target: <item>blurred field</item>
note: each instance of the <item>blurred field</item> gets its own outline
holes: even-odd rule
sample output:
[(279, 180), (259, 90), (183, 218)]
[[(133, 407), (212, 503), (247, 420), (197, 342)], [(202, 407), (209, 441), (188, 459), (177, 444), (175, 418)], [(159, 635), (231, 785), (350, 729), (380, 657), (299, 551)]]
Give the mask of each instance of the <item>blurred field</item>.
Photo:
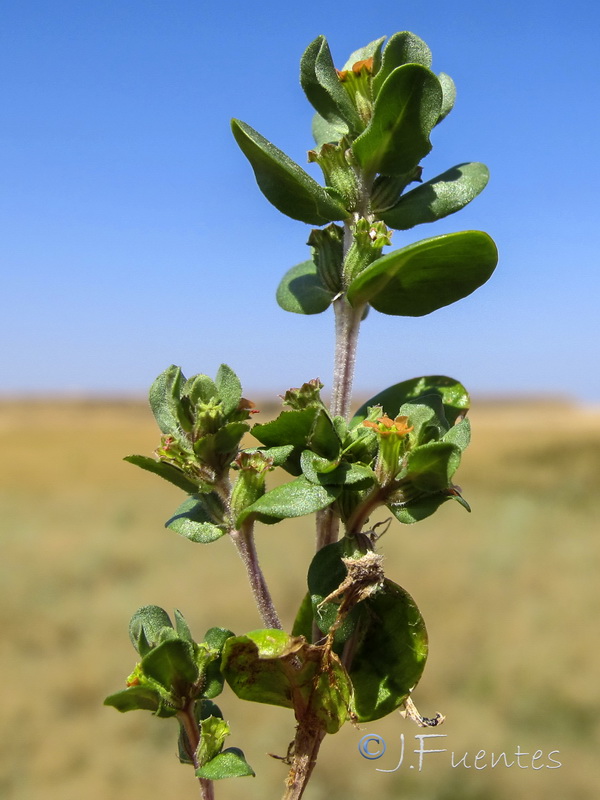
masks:
[[(428, 623), (431, 648), (429, 663), (414, 698), (422, 713), (444, 712), (448, 719), (428, 746), (456, 752), (456, 762), (468, 751), (470, 767), (450, 765), (450, 752), (425, 756), (422, 773), (409, 767), (420, 730), (397, 715), (357, 730), (350, 725), (326, 742), (307, 800), (373, 797), (426, 800), (510, 800), (514, 797), (595, 799), (600, 778), (599, 680), (600, 546), (600, 412), (556, 403), (487, 403), (476, 405), (471, 417), (475, 435), (458, 477), (473, 514), (451, 503), (414, 528), (394, 525), (381, 541), (388, 574), (415, 597)], [(183, 497), (174, 487), (121, 461), (124, 454), (151, 453), (157, 443), (153, 420), (144, 402), (1, 401), (0, 429), (4, 446), (0, 483), (1, 543), (0, 576), (2, 588), (0, 797), (12, 800), (146, 800), (197, 797), (191, 768), (180, 766), (175, 755), (176, 722), (157, 720), (144, 711), (123, 715), (102, 706), (104, 696), (121, 688), (136, 659), (126, 634), (129, 617), (137, 607), (150, 603), (182, 610), (198, 638), (213, 624), (241, 632), (260, 626), (237, 554), (227, 540), (196, 546), (161, 527)], [(282, 709), (240, 703), (226, 690), (218, 701), (234, 729), (229, 744), (241, 746), (260, 777), (228, 781), (216, 786), (219, 800), (278, 798), (286, 768), (265, 753), (283, 754), (294, 732), (290, 714)], [(314, 547), (311, 522), (301, 519), (288, 525), (262, 528), (257, 538), (263, 565), (282, 616), (290, 624), (304, 591), (305, 569)], [(387, 739), (388, 751), (378, 762), (363, 759), (356, 748), (360, 737), (373, 731)], [(509, 768), (489, 764), (489, 752), (513, 754), (517, 746), (531, 755)], [(401, 733), (406, 741), (405, 765), (389, 774), (398, 762)], [(549, 769), (548, 753), (555, 751), (561, 768)], [(539, 749), (541, 754), (532, 769), (531, 756)]]

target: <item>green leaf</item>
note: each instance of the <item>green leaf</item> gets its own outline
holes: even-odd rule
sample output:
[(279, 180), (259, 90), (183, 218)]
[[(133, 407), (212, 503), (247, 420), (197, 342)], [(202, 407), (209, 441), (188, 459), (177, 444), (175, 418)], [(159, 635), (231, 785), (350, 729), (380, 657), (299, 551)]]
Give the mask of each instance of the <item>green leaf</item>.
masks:
[[(210, 700), (200, 698), (195, 701), (193, 709), (194, 716), (200, 728), (201, 721), (212, 716), (223, 720), (223, 715), (219, 707)], [(178, 745), (178, 756), (181, 763), (186, 764), (193, 765), (194, 762), (189, 753), (189, 744), (182, 721), (178, 719), (180, 726)]]
[(301, 465), (303, 474), (312, 484), (327, 485), (336, 485), (341, 486), (366, 483), (375, 483), (375, 473), (370, 467), (360, 464), (352, 464), (345, 462), (330, 461), (319, 456), (308, 449), (301, 454)]
[[(180, 367), (172, 365), (160, 374), (153, 383), (149, 392), (149, 401), (153, 414), (160, 429), (163, 434), (171, 435), (178, 439), (181, 438), (182, 420), (182, 412), (180, 400), (184, 379)], [(184, 417), (183, 421), (185, 430), (191, 428), (191, 422)]]
[(345, 134), (351, 129), (356, 132), (361, 129), (362, 125), (360, 117), (349, 96), (339, 79), (326, 38), (320, 35), (308, 46), (301, 59), (300, 68), (300, 83), (309, 101), (320, 115), (328, 122), (338, 127), (345, 125)]
[(175, 629), (179, 638), (193, 644), (194, 642), (190, 629), (182, 613), (176, 608), (174, 612), (175, 624)]
[(328, 733), (335, 733), (347, 718), (347, 711), (350, 700), (350, 686), (346, 671), (334, 654), (325, 652), (325, 648), (307, 644), (303, 637), (292, 637), (282, 631), (269, 629), (255, 631), (228, 640), (224, 650), (223, 671), (227, 682), (238, 697), (245, 700), (293, 708), (297, 719), (316, 717), (323, 725)]
[(133, 686), (109, 696), (104, 701), (104, 705), (113, 707), (123, 713), (133, 710), (147, 710), (156, 713), (161, 706), (161, 701), (159, 693), (151, 688), (139, 686)]
[(251, 515), (257, 517), (263, 522), (270, 524), (282, 519), (303, 516), (321, 510), (334, 502), (342, 488), (338, 486), (324, 486), (311, 483), (303, 475), (290, 482), (276, 487), (267, 492), (240, 514), (237, 521), (239, 526)]
[(233, 119), (232, 124), (233, 133), (239, 146), (250, 162), (260, 189), (268, 200), (280, 211), (290, 217), (312, 225), (321, 225), (348, 218), (348, 211), (328, 194), (326, 190), (285, 154), (255, 130), (243, 122)]
[[(287, 461), (294, 449), (293, 445), (285, 445), (283, 446), (278, 446), (270, 448), (258, 448), (257, 451), (263, 453), (268, 458), (273, 459), (273, 467), (282, 466)], [(252, 453), (252, 450), (248, 451)]]
[(204, 679), (203, 696), (209, 698), (213, 698), (217, 696), (222, 692), (224, 679), (221, 670), (222, 651), (227, 640), (235, 634), (231, 630), (216, 627), (208, 630), (204, 637), (203, 643), (209, 647), (212, 654), (211, 660), (207, 664), (204, 669)]
[(336, 143), (340, 141), (347, 132), (347, 126), (341, 123), (337, 125), (330, 123), (319, 114), (314, 114), (312, 121), (312, 134), (316, 144), (320, 148), (323, 144), (330, 143)]
[(313, 610), (311, 596), (308, 592), (304, 597), (302, 601), (293, 624), (292, 633), (293, 637), (303, 636), (307, 641), (311, 641), (312, 637)]
[(200, 727), (201, 731), (200, 741), (196, 753), (200, 765), (202, 766), (206, 764), (218, 755), (222, 749), (225, 740), (230, 733), (229, 725), (220, 717), (210, 716), (201, 721)]
[(354, 688), (353, 705), (359, 722), (366, 722), (378, 719), (392, 712), (404, 702), (418, 682), (424, 669), (427, 656), (427, 634), (424, 622), (414, 601), (406, 591), (391, 581), (385, 578), (383, 590), (363, 602), (369, 609), (371, 622), (365, 632), (355, 653), (350, 670), (350, 677)]
[(392, 512), (398, 521), (404, 524), (412, 524), (428, 517), (435, 513), (442, 504), (454, 497), (449, 494), (440, 493), (433, 495), (429, 494), (403, 504), (388, 504), (387, 508)]
[(211, 627), (206, 633), (202, 641), (207, 644), (212, 649), (221, 652), (228, 638), (229, 638), (235, 634), (228, 629), (217, 627)]
[(163, 609), (155, 605), (148, 605), (138, 609), (131, 618), (129, 625), (129, 634), (131, 642), (138, 652), (143, 656), (161, 641), (161, 634), (165, 628), (172, 629), (173, 627), (171, 620), (167, 612)]
[(440, 397), (436, 395), (431, 395), (403, 404), (400, 409), (399, 414), (408, 417), (413, 430), (408, 433), (409, 441), (409, 449), (413, 449), (418, 446), (427, 444), (433, 441), (439, 441), (448, 430), (449, 425), (445, 417), (443, 405)]
[[(298, 652), (303, 648), (302, 639), (293, 638), (283, 631), (272, 629), (251, 631), (248, 634), (231, 638), (225, 645), (222, 668), (226, 681), (240, 699), (292, 708), (292, 694), (290, 685)], [(298, 675), (298, 682), (307, 677)]]
[(438, 74), (438, 79), (442, 88), (443, 97), (442, 98), (442, 105), (437, 125), (450, 113), (454, 106), (456, 98), (456, 87), (452, 78), (444, 72)]
[(427, 68), (431, 67), (432, 57), (431, 52), (426, 43), (413, 33), (404, 31), (396, 33), (389, 38), (383, 53), (381, 66), (373, 80), (373, 94), (377, 95), (388, 76), (398, 67), (408, 64), (419, 64)]
[(244, 755), (243, 751), (237, 748), (232, 747), (224, 750), (203, 766), (197, 769), (195, 773), (197, 777), (209, 780), (216, 780), (233, 777), (255, 776), (255, 773), (247, 762)]
[(202, 374), (198, 374), (188, 379), (182, 389), (182, 395), (188, 398), (192, 407), (194, 407), (199, 403), (206, 404), (217, 397), (217, 388), (214, 382), (209, 376)]
[(465, 231), (426, 239), (383, 256), (368, 267), (352, 281), (347, 294), (348, 299), (354, 307), (360, 307), (367, 301), (377, 310), (386, 314), (402, 316), (423, 316), (466, 297), (487, 281), (495, 269), (498, 256), (495, 244), (487, 234), (479, 231)]
[(182, 503), (176, 511), (173, 517), (168, 520), (164, 526), (170, 529), (194, 542), (203, 543), (209, 543), (222, 537), (227, 531), (226, 525), (215, 524), (208, 506), (209, 498), (205, 495), (194, 495)]
[(381, 213), (381, 218), (389, 227), (401, 230), (407, 230), (419, 224), (433, 222), (460, 210), (475, 198), (487, 185), (489, 178), (488, 168), (483, 163), (473, 162), (458, 165), (403, 195), (395, 206)]
[(319, 455), (327, 459), (333, 460), (339, 457), (341, 449), (341, 443), (332, 420), (327, 411), (322, 408), (318, 408), (307, 441), (308, 447)]
[(353, 65), (357, 62), (373, 58), (374, 64), (374, 71), (378, 71), (381, 61), (381, 49), (386, 37), (382, 37), (352, 52), (342, 69), (342, 71), (351, 70)]
[(198, 678), (198, 668), (195, 661), (193, 648), (190, 643), (179, 639), (174, 639), (160, 644), (151, 650), (141, 661), (141, 667), (145, 675), (156, 681), (168, 691), (178, 696), (185, 694)]
[(293, 475), (299, 475), (301, 471), (300, 466), (300, 457), (303, 450), (307, 449), (308, 443), (319, 409), (314, 406), (299, 410), (284, 411), (272, 422), (255, 424), (252, 429), (252, 433), (260, 442), (268, 447), (288, 446), (292, 445), (294, 449), (287, 461), (282, 466)]
[(458, 417), (465, 414), (470, 406), (470, 398), (468, 392), (462, 384), (454, 379), (446, 376), (433, 375), (406, 380), (393, 385), (372, 397), (358, 409), (351, 421), (352, 429), (361, 424), (368, 415), (368, 409), (375, 406), (381, 406), (387, 415), (392, 418), (397, 417), (402, 404), (432, 395), (440, 397), (444, 408), (445, 417), (450, 425), (454, 425)]
[(448, 432), (444, 434), (443, 441), (452, 443), (458, 447), (462, 451), (469, 445), (471, 437), (470, 432), (470, 423), (468, 419), (463, 419), (448, 430)]
[(219, 397), (222, 402), (222, 409), (225, 416), (229, 415), (238, 408), (242, 395), (242, 387), (239, 379), (235, 372), (226, 364), (221, 364), (217, 373), (215, 381)]
[(308, 260), (294, 266), (286, 272), (278, 287), (276, 297), (278, 303), (281, 308), (289, 312), (311, 315), (321, 313), (329, 307), (333, 299), (333, 294), (323, 284), (318, 274), (314, 261)]
[(431, 51), (423, 40), (408, 31), (400, 31), (389, 38), (382, 55), (381, 66), (373, 79), (373, 94), (376, 98), (385, 81), (397, 67), (401, 67), (405, 64), (419, 64), (424, 67), (431, 67)]
[(122, 459), (125, 461), (157, 475), (189, 494), (195, 493), (198, 489), (198, 485), (189, 479), (183, 472), (173, 465), (163, 461), (158, 461), (153, 458), (140, 455), (131, 455)]
[(236, 453), (239, 444), (244, 434), (250, 430), (248, 423), (239, 421), (234, 421), (221, 426), (215, 433), (212, 442), (214, 447), (214, 451), (219, 454), (233, 457)]
[(458, 446), (449, 442), (438, 441), (429, 443), (418, 447), (411, 451), (408, 456), (405, 476), (418, 491), (428, 493), (435, 493), (445, 490), (450, 486), (452, 477), (460, 464), (461, 452)]
[(353, 143), (352, 150), (360, 166), (369, 174), (381, 173), (385, 175), (402, 175), (411, 171), (431, 149), (429, 134), (439, 118), (442, 99), (442, 89), (436, 76), (429, 69), (417, 64), (407, 64), (396, 69), (386, 78), (376, 99), (371, 120), (367, 128)]

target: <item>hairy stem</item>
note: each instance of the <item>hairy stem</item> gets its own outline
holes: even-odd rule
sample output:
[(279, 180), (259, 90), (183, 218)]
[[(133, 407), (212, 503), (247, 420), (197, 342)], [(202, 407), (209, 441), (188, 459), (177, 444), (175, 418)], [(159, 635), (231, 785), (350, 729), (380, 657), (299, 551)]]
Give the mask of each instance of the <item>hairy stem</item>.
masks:
[[(200, 767), (196, 753), (200, 738), (200, 731), (194, 713), (194, 704), (191, 700), (182, 711), (177, 714), (178, 718), (182, 725), (185, 735), (184, 740), (188, 755), (193, 762), (195, 771)], [(202, 800), (214, 800), (214, 786), (212, 781), (204, 778), (198, 778)]]
[(332, 394), (330, 408), (332, 416), (349, 417), (352, 395), (353, 380), (360, 323), (364, 310), (364, 306), (355, 309), (349, 304), (343, 294), (333, 302), (335, 317), (335, 334), (336, 338)]
[(244, 524), (239, 530), (231, 531), (231, 537), (245, 566), (253, 595), (263, 622), (266, 628), (284, 629), (277, 613), (268, 587), (260, 566), (254, 540), (252, 523)]

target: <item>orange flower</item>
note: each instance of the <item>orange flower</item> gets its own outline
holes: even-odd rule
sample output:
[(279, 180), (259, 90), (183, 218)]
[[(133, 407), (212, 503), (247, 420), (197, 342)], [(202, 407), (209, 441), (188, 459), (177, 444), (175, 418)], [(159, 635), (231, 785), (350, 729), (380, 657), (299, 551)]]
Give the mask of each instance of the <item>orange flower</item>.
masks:
[(345, 81), (352, 73), (359, 76), (364, 69), (368, 75), (372, 75), (374, 63), (373, 58), (368, 59), (360, 60), (353, 64), (350, 70), (336, 71), (341, 82)]
[(374, 422), (367, 420), (363, 421), (363, 425), (374, 429), (382, 436), (391, 436), (389, 435), (403, 436), (413, 430), (413, 426), (408, 426), (408, 417), (404, 415), (399, 415), (393, 421), (386, 414)]

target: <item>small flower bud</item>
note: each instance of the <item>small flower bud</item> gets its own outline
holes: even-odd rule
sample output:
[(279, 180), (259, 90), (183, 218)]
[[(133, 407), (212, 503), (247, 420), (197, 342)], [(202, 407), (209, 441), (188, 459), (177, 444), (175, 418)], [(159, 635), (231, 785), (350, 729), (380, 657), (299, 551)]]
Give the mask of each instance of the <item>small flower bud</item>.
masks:
[(320, 395), (320, 390), (324, 387), (319, 379), (313, 379), (305, 383), (299, 388), (289, 389), (282, 398), (285, 405), (295, 410), (301, 410), (311, 407), (323, 407), (324, 405)]
[(319, 150), (312, 150), (308, 152), (308, 159), (309, 163), (317, 162), (322, 169), (327, 186), (332, 188), (340, 197), (345, 207), (350, 211), (355, 210), (360, 195), (357, 175), (353, 167), (349, 162), (347, 157), (348, 147), (344, 139), (338, 144), (324, 143)]
[(366, 219), (362, 218), (356, 222), (353, 233), (353, 241), (346, 255), (343, 269), (344, 281), (346, 286), (380, 256), (384, 246), (391, 244), (391, 232), (382, 221), (370, 222)]

